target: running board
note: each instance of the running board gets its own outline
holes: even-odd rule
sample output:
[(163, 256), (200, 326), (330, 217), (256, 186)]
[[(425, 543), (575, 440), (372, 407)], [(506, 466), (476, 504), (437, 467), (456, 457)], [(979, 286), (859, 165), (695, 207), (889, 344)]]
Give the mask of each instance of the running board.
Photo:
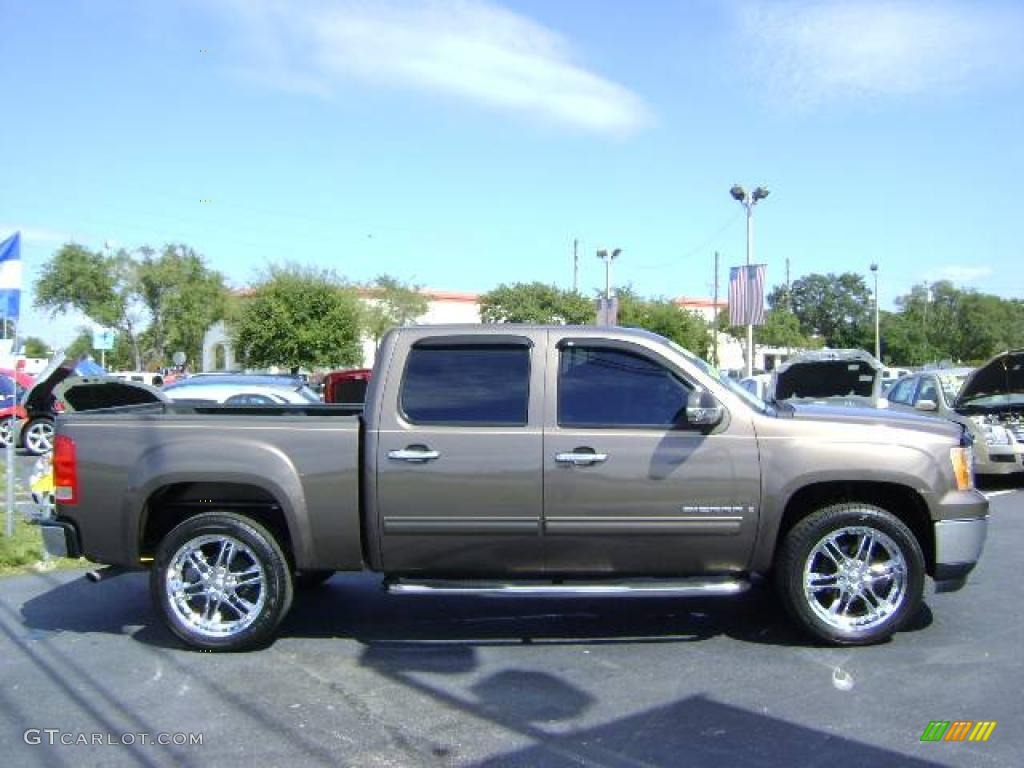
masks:
[(750, 586), (749, 581), (731, 576), (666, 579), (662, 580), (642, 579), (609, 580), (517, 581), (504, 582), (489, 580), (433, 580), (389, 579), (383, 584), (388, 592), (394, 594), (416, 594), (506, 596), (595, 596), (646, 595), (672, 597), (709, 597), (737, 595), (746, 591)]

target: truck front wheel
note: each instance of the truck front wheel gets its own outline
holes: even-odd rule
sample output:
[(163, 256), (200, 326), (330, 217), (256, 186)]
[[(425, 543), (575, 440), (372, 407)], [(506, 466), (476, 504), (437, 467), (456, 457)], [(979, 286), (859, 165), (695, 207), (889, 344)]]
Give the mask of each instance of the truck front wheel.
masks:
[(776, 583), (783, 602), (791, 615), (810, 633), (832, 645), (866, 645), (886, 640), (920, 610), (924, 586), (925, 564), (920, 545), (908, 527), (891, 513), (868, 503), (842, 503), (825, 507), (802, 520), (789, 531), (781, 547), (776, 567)]
[(293, 593), (292, 578), (288, 562), (276, 540), (263, 526), (248, 518), (232, 513), (210, 512), (187, 519), (172, 530), (158, 545), (150, 578), (151, 594), (161, 616), (170, 630), (188, 645), (203, 650), (231, 651), (249, 648), (268, 642), (291, 605)]

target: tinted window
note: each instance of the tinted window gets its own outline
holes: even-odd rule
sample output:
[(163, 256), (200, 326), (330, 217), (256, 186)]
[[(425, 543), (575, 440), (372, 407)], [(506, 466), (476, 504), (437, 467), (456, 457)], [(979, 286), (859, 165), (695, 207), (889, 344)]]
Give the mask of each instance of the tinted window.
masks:
[(0, 375), (0, 407), (9, 407), (14, 405), (15, 401), (15, 395), (16, 385), (13, 379), (4, 375)]
[(906, 378), (899, 381), (893, 388), (887, 398), (889, 401), (908, 405), (918, 379), (910, 379)]
[(934, 402), (938, 402), (938, 397), (937, 388), (934, 379), (930, 377), (923, 378), (915, 402), (922, 400), (930, 400)]
[(482, 424), (498, 426), (521, 426), (527, 423), (529, 388), (529, 348), (517, 346), (460, 345), (447, 347), (437, 346), (413, 348), (410, 353), (401, 392), (401, 408), (407, 420), (419, 424)]
[(234, 405), (270, 405), (275, 404), (275, 401), (269, 397), (258, 394), (240, 394), (229, 397), (225, 400), (225, 404)]
[(679, 423), (684, 416), (689, 387), (661, 365), (639, 355), (612, 349), (569, 347), (561, 351), (558, 390), (558, 421), (561, 426), (576, 427), (618, 426), (623, 427), (670, 427)]

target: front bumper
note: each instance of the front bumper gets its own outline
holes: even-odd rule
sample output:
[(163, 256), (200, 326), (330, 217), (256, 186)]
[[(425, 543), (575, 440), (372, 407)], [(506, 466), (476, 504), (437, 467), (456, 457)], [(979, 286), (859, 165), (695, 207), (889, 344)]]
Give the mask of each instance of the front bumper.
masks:
[(935, 568), (933, 576), (939, 592), (954, 591), (962, 587), (979, 559), (987, 536), (988, 524), (988, 515), (983, 517), (941, 520), (934, 523), (935, 551)]
[(77, 530), (71, 523), (52, 519), (39, 522), (42, 534), (43, 544), (48, 554), (55, 557), (62, 557), (77, 558), (82, 556), (81, 546)]

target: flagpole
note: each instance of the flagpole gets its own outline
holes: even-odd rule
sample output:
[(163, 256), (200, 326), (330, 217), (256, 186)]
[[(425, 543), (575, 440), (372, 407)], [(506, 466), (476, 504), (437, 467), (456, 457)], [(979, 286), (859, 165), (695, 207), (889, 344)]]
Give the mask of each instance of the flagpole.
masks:
[[(0, 294), (2, 294), (3, 308), (4, 338), (7, 338), (6, 328), (8, 319), (12, 320), (12, 333), (10, 353), (14, 375), (14, 382), (15, 405), (9, 418), (10, 439), (6, 447), (7, 470), (6, 477), (6, 520), (5, 533), (8, 538), (13, 537), (14, 530), (15, 470), (15, 457), (14, 434), (17, 399), (17, 364), (15, 358), (18, 320), (20, 313), (21, 273), (20, 252), (20, 232), (16, 232), (13, 236), (0, 242)], [(13, 318), (10, 316), (13, 308)]]
[[(7, 471), (6, 476), (6, 537), (11, 538), (14, 534), (15, 469), (15, 423), (17, 400), (17, 364), (15, 356), (15, 346), (17, 335), (17, 320), (15, 320), (12, 337), (11, 352), (12, 367), (15, 372), (14, 390), (15, 396), (14, 405), (8, 418), (8, 430), (9, 438), (6, 448)], [(4, 324), (6, 329), (6, 315)]]

